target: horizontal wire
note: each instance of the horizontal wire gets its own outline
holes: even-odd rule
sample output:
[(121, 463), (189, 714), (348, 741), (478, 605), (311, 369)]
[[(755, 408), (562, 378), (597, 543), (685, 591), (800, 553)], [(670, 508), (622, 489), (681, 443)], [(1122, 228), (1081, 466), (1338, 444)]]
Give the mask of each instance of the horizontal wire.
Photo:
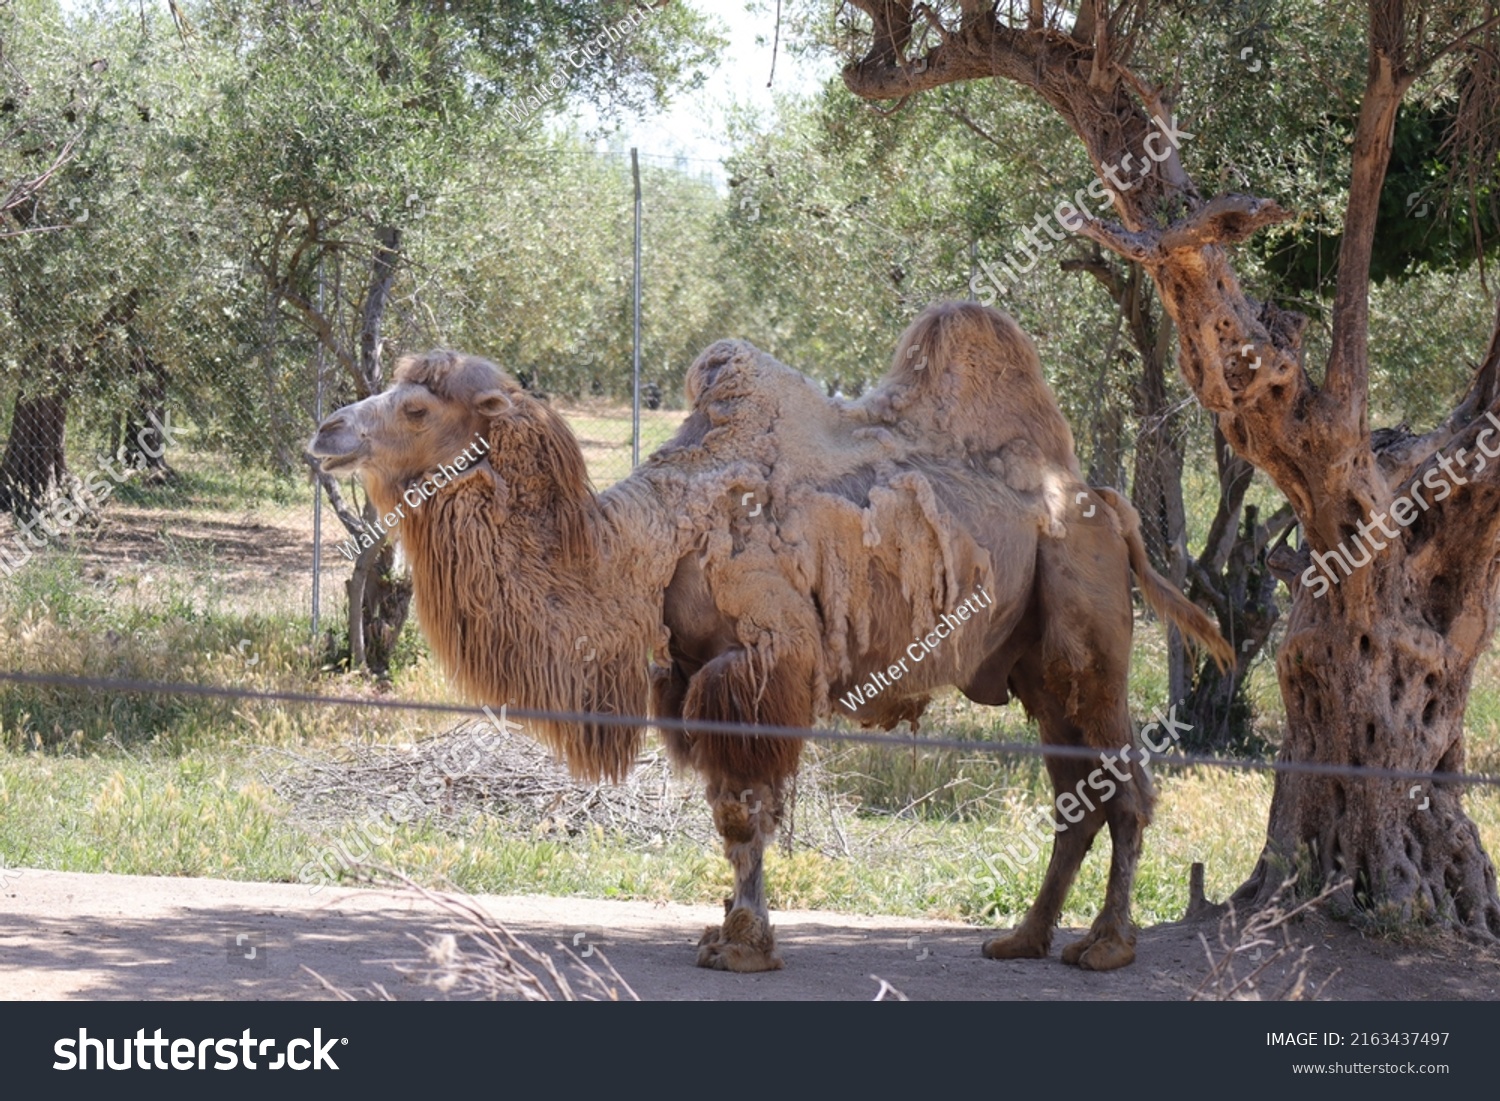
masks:
[[(599, 726), (644, 727), (698, 734), (736, 735), (891, 746), (898, 749), (975, 751), (1000, 755), (1094, 760), (1110, 750), (1092, 747), (900, 736), (861, 731), (804, 728), (715, 721), (632, 716), (580, 711), (561, 711), (503, 708), (506, 719), (586, 723)], [(488, 708), (460, 704), (319, 695), (273, 690), (269, 691), (220, 686), (0, 671), (0, 682), (124, 693), (177, 695), (470, 715), (494, 720)], [(1434, 784), (1500, 786), (1500, 776), (1444, 772), (1430, 772), (1332, 763), (1228, 759), (1185, 753), (1153, 754), (1132, 744), (1144, 760), (1165, 768), (1211, 767), (1292, 774), (1427, 782)]]

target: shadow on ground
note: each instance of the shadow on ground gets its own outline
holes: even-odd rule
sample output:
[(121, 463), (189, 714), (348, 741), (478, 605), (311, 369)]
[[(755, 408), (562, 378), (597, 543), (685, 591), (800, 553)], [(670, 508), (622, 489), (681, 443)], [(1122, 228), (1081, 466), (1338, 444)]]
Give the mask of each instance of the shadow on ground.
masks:
[[(330, 997), (304, 967), (357, 994), (378, 983), (403, 1000), (438, 996), (434, 990), (404, 980), (390, 962), (420, 956), (422, 939), (454, 929), (453, 920), (419, 899), (381, 890), (325, 889), (314, 895), (307, 886), (69, 873), (26, 869), (0, 889), (0, 999), (276, 1000)], [(1216, 922), (1163, 924), (1141, 932), (1136, 965), (1118, 972), (1094, 975), (1059, 963), (1055, 950), (1078, 933), (1061, 930), (1049, 960), (1000, 962), (982, 959), (978, 950), (988, 931), (950, 923), (808, 912), (774, 913), (786, 970), (752, 976), (709, 972), (693, 967), (696, 940), (716, 914), (710, 907), (560, 898), (483, 896), (480, 904), (521, 938), (555, 956), (558, 944), (603, 952), (642, 998), (701, 1000), (867, 1000), (878, 991), (877, 975), (913, 1000), (1183, 1000), (1201, 983), (1210, 966), (1201, 938), (1218, 945)], [(1307, 977), (1331, 1000), (1486, 1000), (1500, 998), (1500, 959), (1494, 951), (1441, 938), (1414, 947), (1366, 940), (1342, 925), (1317, 919), (1300, 923), (1293, 934), (1299, 945), (1311, 945)], [(1278, 990), (1282, 974), (1272, 972), (1263, 987)]]

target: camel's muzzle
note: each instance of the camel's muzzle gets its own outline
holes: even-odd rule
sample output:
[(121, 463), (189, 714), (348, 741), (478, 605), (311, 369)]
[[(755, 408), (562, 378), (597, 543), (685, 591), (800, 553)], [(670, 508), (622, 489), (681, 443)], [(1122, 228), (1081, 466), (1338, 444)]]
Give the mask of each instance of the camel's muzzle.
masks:
[(368, 441), (361, 437), (341, 414), (336, 413), (323, 422), (308, 446), (308, 452), (320, 461), (320, 468), (325, 473), (337, 473), (354, 469), (371, 454)]

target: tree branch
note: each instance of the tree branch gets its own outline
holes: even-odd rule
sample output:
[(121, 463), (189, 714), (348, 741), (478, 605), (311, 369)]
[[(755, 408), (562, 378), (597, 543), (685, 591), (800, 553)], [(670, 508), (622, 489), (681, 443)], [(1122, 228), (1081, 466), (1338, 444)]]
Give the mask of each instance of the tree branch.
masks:
[(1004, 152), (1012, 152), (1012, 145), (1003, 142), (988, 132), (961, 110), (951, 107), (946, 107), (943, 112), (961, 123), (972, 132), (987, 142)]
[(1495, 15), (1481, 22), (1449, 42), (1432, 55), (1421, 59), (1417, 69), (1419, 75), (1427, 73), (1438, 61), (1469, 43), (1474, 37), (1500, 25), (1500, 15)]
[(1085, 59), (1092, 54), (1088, 48), (1063, 36), (1002, 26), (993, 16), (960, 24), (957, 30), (944, 26), (930, 8), (921, 14), (939, 33), (940, 42), (925, 55), (925, 66), (912, 65), (906, 57), (913, 19), (913, 5), (905, 0), (850, 0), (851, 5), (869, 16), (873, 25), (872, 43), (864, 58), (850, 61), (842, 71), (846, 86), (858, 97), (868, 100), (896, 99), (942, 85), (998, 75), (1033, 88), (1044, 82), (1045, 66), (1039, 65), (1039, 58), (1053, 39), (1071, 44), (1075, 57)]
[(1064, 272), (1083, 272), (1091, 275), (1100, 282), (1113, 301), (1119, 306), (1124, 292), (1124, 286), (1118, 270), (1105, 259), (1103, 255), (1096, 252), (1093, 256), (1063, 260), (1059, 263), (1059, 269)]
[(1243, 242), (1263, 228), (1289, 221), (1293, 216), (1273, 200), (1238, 194), (1224, 194), (1214, 198), (1162, 232), (1158, 246), (1159, 254)]
[[(61, 168), (73, 158), (75, 147), (80, 135), (72, 135), (65, 141), (47, 168), (35, 176), (17, 181), (3, 199), (0, 199), (0, 214), (6, 213), (35, 197)], [(43, 227), (50, 229), (60, 227)], [(3, 234), (8, 237), (14, 234)]]
[(1160, 241), (1160, 231), (1132, 231), (1116, 224), (1081, 216), (1074, 228), (1079, 235), (1096, 242), (1127, 260), (1138, 263), (1145, 263), (1154, 257)]
[(308, 465), (315, 480), (325, 493), (335, 514), (350, 534), (356, 536), (368, 533), (368, 528), (343, 498), (336, 479), (322, 471), (320, 461), (304, 450), (301, 459)]
[(1333, 333), (1322, 398), (1324, 416), (1345, 427), (1345, 437), (1350, 447), (1367, 444), (1369, 282), (1380, 195), (1389, 164), (1397, 114), (1412, 77), (1401, 70), (1405, 59), (1404, 0), (1377, 0), (1371, 6), (1366, 85), (1354, 136), (1348, 194), (1339, 253), (1333, 320)]
[(1462, 400), (1446, 420), (1442, 430), (1450, 436), (1463, 428), (1486, 410), (1494, 408), (1500, 399), (1500, 295), (1497, 295), (1495, 315), (1488, 347), (1474, 376)]
[(339, 341), (330, 321), (310, 303), (284, 286), (274, 288), (273, 293), (276, 299), (288, 303), (298, 314), (323, 346), (333, 353), (338, 362), (349, 374), (357, 388), (361, 380), (357, 363)]
[(1215, 514), (1198, 560), (1214, 575), (1222, 573), (1238, 530), (1241, 510), (1254, 473), (1253, 467), (1232, 450), (1215, 417), (1213, 440), (1218, 478), (1221, 489)]

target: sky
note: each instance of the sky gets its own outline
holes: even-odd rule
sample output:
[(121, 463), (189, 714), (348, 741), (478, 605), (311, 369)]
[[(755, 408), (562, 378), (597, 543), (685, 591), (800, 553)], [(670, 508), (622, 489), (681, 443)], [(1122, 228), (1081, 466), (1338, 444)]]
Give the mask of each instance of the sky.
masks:
[[(670, 110), (624, 121), (616, 138), (604, 143), (638, 147), (642, 154), (685, 158), (696, 169), (719, 178), (718, 164), (730, 151), (727, 120), (733, 105), (743, 105), (769, 116), (775, 95), (816, 91), (825, 73), (782, 48), (776, 61), (774, 88), (766, 87), (772, 72), (772, 43), (775, 26), (775, 0), (678, 0), (717, 19), (729, 43), (701, 89), (678, 97)], [(592, 130), (598, 120), (582, 109), (576, 120)]]

